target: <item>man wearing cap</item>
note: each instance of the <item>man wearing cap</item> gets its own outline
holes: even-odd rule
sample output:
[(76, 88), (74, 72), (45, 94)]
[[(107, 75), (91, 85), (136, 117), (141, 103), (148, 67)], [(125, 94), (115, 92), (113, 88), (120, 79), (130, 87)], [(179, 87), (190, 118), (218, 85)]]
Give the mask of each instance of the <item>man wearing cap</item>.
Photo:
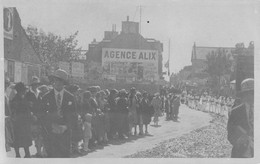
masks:
[(39, 110), (40, 102), (39, 94), (39, 90), (37, 89), (41, 83), (40, 82), (39, 78), (33, 75), (29, 90), (26, 94), (25, 97), (29, 104), (30, 110), (32, 113), (34, 117), (34, 121), (32, 127), (33, 140), (35, 141), (35, 146), (37, 151), (36, 156), (37, 157), (41, 157), (42, 155), (41, 148), (43, 145), (41, 133), (41, 128), (39, 120), (40, 116), (41, 115)]
[(45, 124), (44, 128), (46, 136), (46, 140), (48, 144), (46, 145), (46, 149), (48, 157), (55, 158), (66, 158), (70, 157), (71, 145), (71, 131), (72, 127), (74, 127), (77, 122), (75, 117), (76, 107), (75, 100), (72, 94), (65, 90), (64, 87), (67, 83), (68, 78), (68, 74), (63, 70), (59, 69), (54, 72), (54, 74), (49, 77), (52, 82), (53, 89), (44, 95), (42, 99), (42, 108), (45, 112), (44, 122)]
[(242, 81), (241, 86), (241, 90), (237, 94), (238, 97), (241, 98), (241, 104), (232, 109), (228, 122), (227, 128), (228, 134), (228, 138), (229, 142), (233, 145), (231, 156), (233, 158), (250, 158), (254, 157), (254, 79), (249, 78)]

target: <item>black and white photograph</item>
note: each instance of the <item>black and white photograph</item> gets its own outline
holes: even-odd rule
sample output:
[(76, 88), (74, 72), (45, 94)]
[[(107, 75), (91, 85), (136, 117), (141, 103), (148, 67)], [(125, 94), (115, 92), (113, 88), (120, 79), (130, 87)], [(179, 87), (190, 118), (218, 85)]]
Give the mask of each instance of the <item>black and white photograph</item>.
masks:
[(92, 159), (115, 158), (130, 160), (137, 159), (158, 160), (171, 163), (189, 159), (186, 163), (194, 163), (193, 159), (218, 159), (225, 163), (246, 158), (248, 163), (258, 157), (257, 145), (254, 141), (257, 135), (258, 111), (254, 112), (254, 106), (259, 107), (255, 98), (257, 87), (256, 77), (260, 68), (257, 61), (260, 51), (256, 49), (260, 34), (260, 0), (254, 0), (219, 0), (193, 0), (76, 0), (4, 0), (2, 7), (2, 29), (2, 67), (3, 90), (2, 94), (3, 128), (1, 132), (3, 140), (2, 149), (3, 162), (8, 164), (8, 160), (23, 161), (29, 158), (34, 160), (53, 159), (72, 159), (85, 163)]

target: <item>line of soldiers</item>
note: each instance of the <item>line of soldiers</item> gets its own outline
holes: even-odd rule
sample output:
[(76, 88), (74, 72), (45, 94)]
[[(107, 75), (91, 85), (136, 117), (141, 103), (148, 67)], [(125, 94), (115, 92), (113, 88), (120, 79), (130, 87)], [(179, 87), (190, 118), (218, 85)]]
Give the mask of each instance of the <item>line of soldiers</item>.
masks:
[(128, 92), (123, 89), (119, 91), (115, 89), (107, 90), (101, 90), (100, 87), (90, 87), (85, 91), (81, 90), (78, 86), (68, 83), (68, 75), (64, 70), (58, 69), (49, 78), (51, 86), (42, 85), (38, 77), (33, 77), (32, 82), (29, 87), (25, 86), (22, 82), (10, 85), (6, 77), (5, 86), (5, 118), (6, 150), (10, 152), (10, 147), (14, 148), (17, 159), (20, 155), (19, 148), (24, 148), (25, 156), (27, 158), (31, 157), (29, 147), (32, 146), (32, 141), (34, 141), (37, 152), (35, 157), (62, 158), (67, 158), (76, 155), (83, 155), (87, 153), (98, 144), (102, 145), (106, 145), (109, 140), (118, 139), (125, 139), (137, 134), (141, 135), (148, 134), (148, 126), (153, 119), (154, 124), (158, 126), (159, 118), (163, 112), (162, 108), (166, 108), (166, 114), (177, 119), (178, 113), (170, 111), (172, 105), (179, 108), (178, 104), (179, 100), (179, 96), (170, 95), (163, 100), (159, 93), (151, 95), (146, 92), (141, 93), (133, 88)]

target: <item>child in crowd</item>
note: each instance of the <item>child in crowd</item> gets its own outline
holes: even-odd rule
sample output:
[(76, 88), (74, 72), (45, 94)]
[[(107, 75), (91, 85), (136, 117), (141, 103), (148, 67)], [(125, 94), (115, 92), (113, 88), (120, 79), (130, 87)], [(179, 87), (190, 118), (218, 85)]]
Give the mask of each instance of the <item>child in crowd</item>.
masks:
[(84, 125), (83, 123), (84, 127), (84, 139), (83, 150), (86, 152), (90, 151), (89, 147), (88, 149), (89, 143), (89, 141), (92, 137), (91, 123), (92, 119), (92, 115), (88, 113), (86, 113), (84, 119)]

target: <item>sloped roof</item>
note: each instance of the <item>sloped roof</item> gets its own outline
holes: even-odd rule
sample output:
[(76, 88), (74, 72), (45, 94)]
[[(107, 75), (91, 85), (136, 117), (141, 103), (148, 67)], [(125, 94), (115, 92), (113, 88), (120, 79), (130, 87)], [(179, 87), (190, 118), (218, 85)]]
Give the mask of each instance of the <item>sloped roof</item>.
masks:
[(5, 58), (33, 64), (42, 64), (36, 52), (33, 47), (29, 41), (29, 39), (25, 31), (21, 25), (21, 20), (18, 12), (16, 8), (13, 8), (14, 14), (14, 34), (13, 40), (4, 39), (4, 48)]
[(23, 44), (21, 51), (21, 60), (22, 62), (26, 62), (34, 64), (42, 64), (42, 63), (36, 53), (34, 49), (29, 41), (28, 36), (27, 37), (26, 33), (24, 29), (22, 29), (22, 36), (21, 34), (22, 40), (22, 46)]

